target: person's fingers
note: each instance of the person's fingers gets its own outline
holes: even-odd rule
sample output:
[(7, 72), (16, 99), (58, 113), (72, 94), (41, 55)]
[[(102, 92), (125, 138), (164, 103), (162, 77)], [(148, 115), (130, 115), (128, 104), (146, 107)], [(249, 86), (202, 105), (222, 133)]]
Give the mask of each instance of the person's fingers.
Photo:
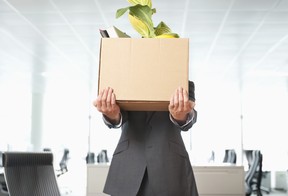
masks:
[(113, 90), (112, 92), (112, 88), (108, 88), (107, 91), (107, 98), (106, 102), (109, 103), (107, 102), (111, 102), (111, 97)]
[(103, 91), (102, 89), (99, 93), (98, 97), (97, 98), (94, 103), (94, 105), (97, 109), (101, 108), (102, 98), (104, 89)]
[(185, 101), (186, 103), (189, 99), (189, 96), (187, 90), (183, 90), (184, 103)]
[(112, 100), (111, 102), (113, 91), (113, 89), (109, 87), (107, 90), (107, 94), (106, 105), (109, 111), (110, 107), (111, 109)]
[(189, 100), (189, 96), (187, 90), (183, 90), (183, 96), (184, 106), (184, 110), (189, 110), (190, 106)]
[(175, 92), (173, 102), (174, 100), (173, 104), (175, 109), (179, 107), (179, 94), (178, 96), (179, 92), (179, 89), (177, 88)]
[(168, 107), (168, 108), (171, 113), (174, 107), (174, 100), (173, 102), (174, 98), (174, 93), (172, 96), (171, 94), (170, 101)]
[(189, 100), (190, 108), (193, 109), (194, 109), (195, 106), (195, 102)]
[(98, 105), (99, 110), (102, 110), (100, 111), (105, 112), (107, 109), (107, 100), (109, 89), (109, 87), (104, 89), (103, 90), (101, 94), (101, 96), (99, 96), (99, 107)]
[(116, 104), (116, 97), (114, 93), (112, 93), (111, 96), (111, 105), (114, 107)]
[(95, 100), (94, 99), (92, 103), (93, 105), (93, 106), (97, 108), (97, 99), (96, 99)]
[(106, 104), (108, 93), (108, 89), (110, 88), (106, 88), (103, 92), (102, 99), (102, 104), (103, 104), (107, 105)]
[(100, 96), (101, 95), (101, 91), (100, 91), (97, 97), (93, 102), (93, 105), (97, 108)]
[(183, 93), (183, 89), (184, 88), (180, 87), (178, 89), (178, 100), (179, 104), (178, 105), (178, 109), (181, 110), (183, 109), (184, 103), (183, 104), (184, 100)]

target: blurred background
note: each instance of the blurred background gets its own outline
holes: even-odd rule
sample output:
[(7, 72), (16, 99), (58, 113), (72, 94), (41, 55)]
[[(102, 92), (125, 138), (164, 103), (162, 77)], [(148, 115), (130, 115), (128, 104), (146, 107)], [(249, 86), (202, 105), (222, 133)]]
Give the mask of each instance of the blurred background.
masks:
[[(288, 0), (152, 0), (153, 6), (158, 11), (152, 16), (155, 26), (163, 20), (172, 30), (184, 38), (189, 38), (190, 45), (189, 70), (189, 79), (194, 81), (196, 88), (196, 109), (198, 113), (198, 121), (190, 131), (182, 134), (193, 165), (201, 165), (209, 163), (222, 163), (226, 149), (235, 149), (237, 153), (237, 165), (246, 165), (243, 150), (259, 149), (263, 155), (263, 171), (286, 171), (288, 166), (287, 124), (288, 106)], [(0, 151), (15, 150), (40, 150), (47, 148), (56, 153), (55, 161), (60, 161), (64, 150), (69, 148), (69, 173), (75, 172), (85, 180), (86, 155), (91, 152), (97, 154), (105, 149), (110, 160), (120, 134), (120, 130), (110, 130), (104, 126), (101, 116), (91, 104), (97, 95), (100, 36), (99, 30), (115, 26), (132, 37), (139, 37), (130, 24), (126, 14), (119, 19), (115, 18), (116, 10), (130, 5), (126, 0), (0, 0)], [(272, 176), (272, 186), (277, 186), (274, 181)]]

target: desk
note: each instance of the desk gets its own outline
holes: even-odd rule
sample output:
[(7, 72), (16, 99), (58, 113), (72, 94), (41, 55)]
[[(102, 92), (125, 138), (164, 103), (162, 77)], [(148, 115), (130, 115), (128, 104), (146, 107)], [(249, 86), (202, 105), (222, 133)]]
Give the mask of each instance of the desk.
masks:
[(108, 164), (87, 164), (87, 190), (86, 188), (87, 193), (86, 196), (108, 196), (107, 194), (103, 193), (103, 190), (107, 175), (108, 174), (109, 166)]
[[(193, 168), (197, 185), (199, 194), (201, 196), (245, 196), (244, 185), (244, 166), (193, 166)], [(87, 196), (108, 196), (102, 192), (106, 178), (109, 168), (109, 164), (87, 164)]]
[(245, 196), (245, 184), (244, 186), (245, 177), (244, 166), (193, 166), (193, 169), (198, 190), (200, 196)]

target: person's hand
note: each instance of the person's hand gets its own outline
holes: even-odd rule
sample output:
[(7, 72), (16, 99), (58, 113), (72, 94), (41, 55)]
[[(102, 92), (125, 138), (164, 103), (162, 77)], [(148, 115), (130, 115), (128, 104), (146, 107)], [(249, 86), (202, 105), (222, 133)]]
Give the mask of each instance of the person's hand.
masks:
[(112, 88), (108, 87), (108, 88), (101, 90), (97, 98), (93, 103), (93, 104), (97, 109), (100, 112), (108, 118), (111, 123), (113, 123), (117, 124), (120, 120), (120, 108), (117, 104), (116, 101), (116, 97), (114, 93)]
[(180, 87), (176, 89), (174, 93), (171, 97), (169, 105), (169, 111), (172, 116), (178, 123), (183, 124), (185, 123), (187, 119), (187, 115), (194, 109), (195, 104), (196, 103), (190, 100), (189, 99), (188, 92), (181, 87)]

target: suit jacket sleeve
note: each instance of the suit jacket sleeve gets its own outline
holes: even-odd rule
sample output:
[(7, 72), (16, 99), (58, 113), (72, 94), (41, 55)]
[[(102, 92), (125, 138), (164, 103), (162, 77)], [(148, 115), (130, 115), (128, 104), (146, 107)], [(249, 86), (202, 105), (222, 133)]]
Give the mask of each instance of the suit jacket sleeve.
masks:
[(119, 124), (113, 124), (110, 122), (109, 121), (106, 117), (105, 119), (105, 117), (103, 114), (103, 120), (106, 126), (107, 126), (111, 129), (112, 128), (119, 128), (127, 121), (127, 117), (128, 115), (126, 111), (121, 110), (121, 115)]
[(197, 118), (197, 112), (196, 110), (192, 110), (194, 111), (190, 114), (189, 115), (187, 121), (184, 125), (180, 125), (175, 121), (171, 115), (170, 113), (170, 119), (175, 126), (176, 126), (183, 131), (187, 131), (192, 127), (195, 122), (196, 124)]

